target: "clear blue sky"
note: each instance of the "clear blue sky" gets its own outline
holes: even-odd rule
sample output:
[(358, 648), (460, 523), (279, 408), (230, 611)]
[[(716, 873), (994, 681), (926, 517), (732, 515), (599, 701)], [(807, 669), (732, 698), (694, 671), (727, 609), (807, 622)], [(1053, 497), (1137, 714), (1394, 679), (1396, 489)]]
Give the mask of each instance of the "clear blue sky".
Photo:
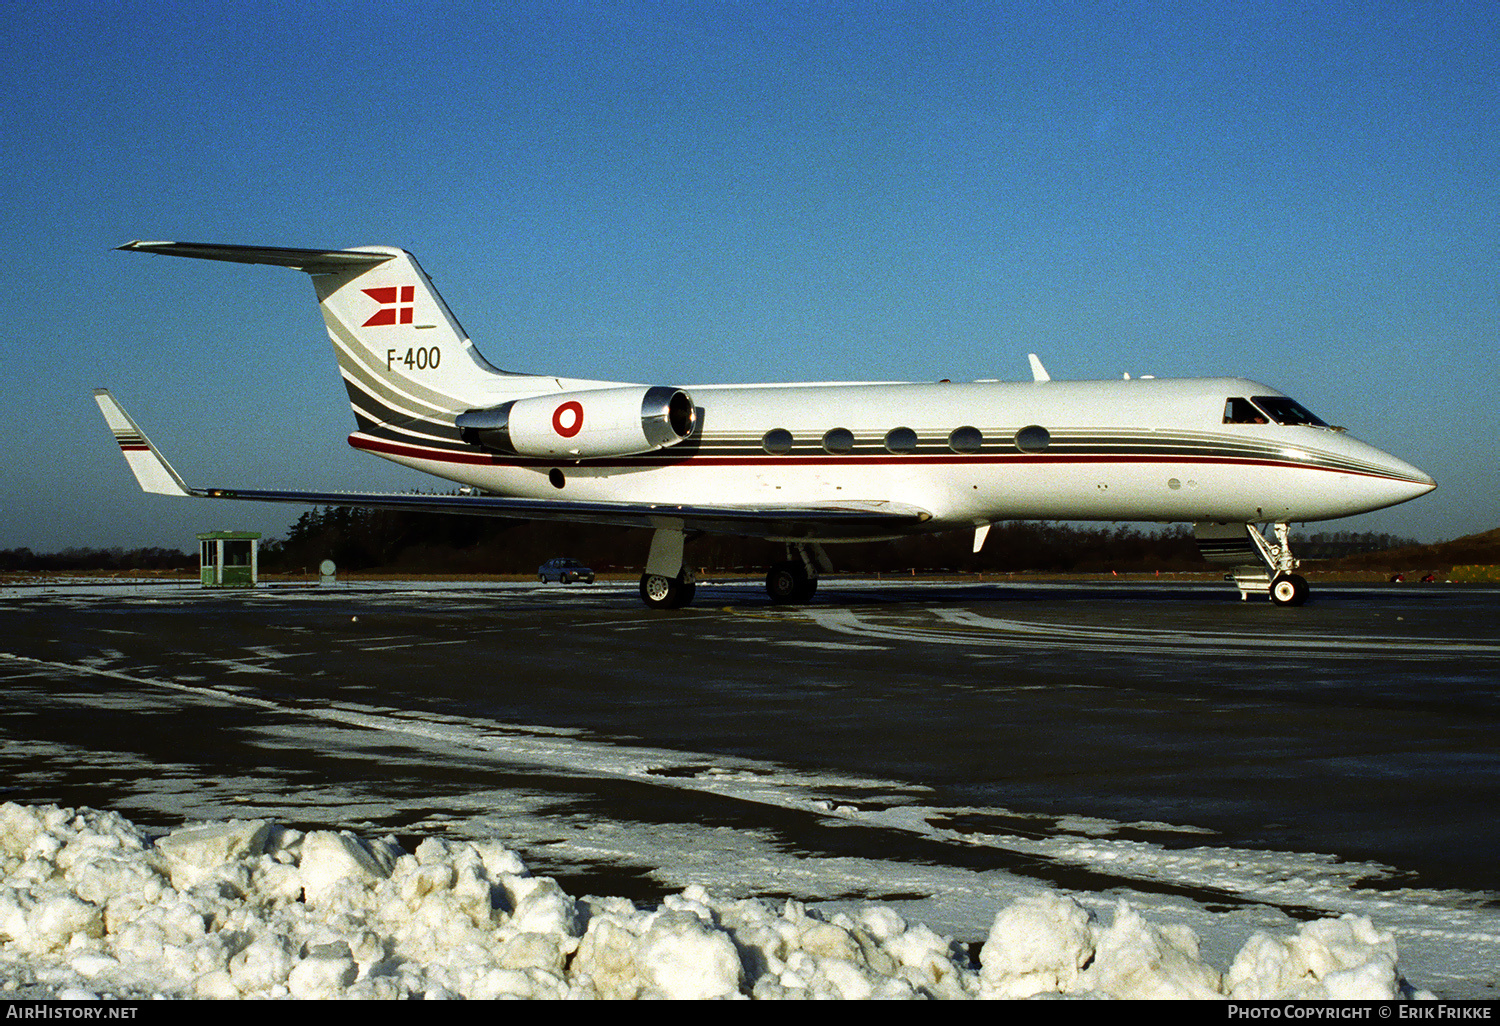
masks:
[(1387, 530), (1433, 541), (1500, 526), (1497, 227), (1500, 223), (1500, 7), (1494, 4), (503, 3), (191, 4), (19, 4), (0, 25), (4, 190), (6, 373), (0, 547), (191, 545), (195, 531), (224, 526), (281, 533), (299, 509), (176, 501), (139, 494), (90, 397), (108, 385), (195, 484), (348, 488), (429, 487), (434, 481), (347, 448), (353, 423), (306, 276), (282, 269), (169, 260), (110, 251), (134, 237), (313, 247), (390, 243), (415, 252), (488, 359), (510, 369), (649, 382), (1027, 377), (1026, 352), (1039, 352), (1055, 378), (1243, 374), (1285, 389), (1319, 414), (1434, 474), (1438, 492), (1393, 510), (1309, 529)]

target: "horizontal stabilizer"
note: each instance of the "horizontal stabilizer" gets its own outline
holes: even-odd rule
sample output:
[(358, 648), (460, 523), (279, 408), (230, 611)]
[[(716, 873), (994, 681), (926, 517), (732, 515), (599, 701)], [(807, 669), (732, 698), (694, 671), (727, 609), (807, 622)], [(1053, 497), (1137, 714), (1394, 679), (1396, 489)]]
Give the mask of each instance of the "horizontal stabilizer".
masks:
[(368, 249), (320, 250), (162, 241), (137, 241), (118, 246), (119, 250), (210, 260), (289, 267), (312, 274), (329, 273), (376, 265), (392, 259), (395, 253)]

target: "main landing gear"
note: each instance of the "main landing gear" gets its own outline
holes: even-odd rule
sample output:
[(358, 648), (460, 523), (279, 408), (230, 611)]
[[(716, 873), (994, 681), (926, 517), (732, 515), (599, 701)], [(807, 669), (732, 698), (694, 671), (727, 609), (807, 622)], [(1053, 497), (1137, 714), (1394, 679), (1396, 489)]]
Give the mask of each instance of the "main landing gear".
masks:
[(648, 573), (642, 575), (640, 583), (640, 592), (643, 602), (649, 607), (659, 609), (676, 609), (690, 604), (695, 596), (696, 582), (689, 570), (684, 568), (674, 577)]
[[(778, 604), (801, 604), (810, 601), (817, 589), (818, 578), (810, 573), (800, 562), (784, 561), (773, 565), (767, 574), (766, 589), (772, 602)], [(690, 604), (695, 596), (696, 584), (690, 570), (684, 568), (676, 577), (647, 573), (642, 575), (640, 582), (641, 599), (649, 607), (659, 609), (676, 609)]]
[(816, 591), (818, 579), (807, 572), (806, 568), (799, 563), (790, 561), (773, 564), (767, 573), (766, 588), (772, 602), (778, 604), (801, 604), (810, 600)]
[[(677, 609), (692, 603), (696, 592), (696, 582), (691, 570), (685, 564), (683, 552), (685, 541), (683, 531), (672, 528), (658, 528), (654, 536), (645, 572), (640, 579), (640, 594), (643, 602), (652, 609)], [(817, 589), (819, 569), (831, 570), (831, 563), (820, 545), (800, 542), (787, 544), (787, 559), (771, 566), (766, 579), (767, 592), (772, 602), (778, 604), (800, 604), (810, 601)]]
[(802, 604), (810, 601), (817, 590), (819, 570), (831, 571), (832, 564), (820, 543), (787, 543), (787, 560), (771, 565), (766, 578), (766, 588), (771, 601), (776, 604)]
[(640, 596), (648, 607), (658, 609), (676, 609), (690, 604), (696, 593), (696, 582), (684, 559), (685, 535), (680, 525), (659, 526), (653, 536), (645, 571), (640, 581)]
[(1294, 572), (1300, 562), (1293, 557), (1289, 541), (1289, 525), (1283, 522), (1274, 524), (1275, 543), (1269, 542), (1256, 525), (1199, 523), (1193, 525), (1201, 553), (1207, 561), (1232, 565), (1225, 578), (1234, 581), (1243, 602), (1253, 593), (1266, 595), (1274, 604), (1282, 606), (1300, 606), (1308, 600), (1310, 589), (1305, 578)]

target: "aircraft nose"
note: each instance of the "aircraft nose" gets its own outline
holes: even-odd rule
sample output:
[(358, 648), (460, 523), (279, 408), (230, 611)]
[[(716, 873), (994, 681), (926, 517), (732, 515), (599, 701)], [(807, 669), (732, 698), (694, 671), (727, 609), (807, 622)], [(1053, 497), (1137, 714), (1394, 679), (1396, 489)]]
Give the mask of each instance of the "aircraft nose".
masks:
[(1383, 454), (1393, 476), (1397, 477), (1417, 488), (1417, 495), (1424, 494), (1436, 488), (1436, 482), (1430, 475), (1411, 464), (1388, 454)]
[(1433, 491), (1437, 486), (1435, 480), (1425, 472), (1415, 466), (1388, 453), (1376, 450), (1385, 481), (1384, 490), (1389, 497), (1388, 506), (1411, 500)]

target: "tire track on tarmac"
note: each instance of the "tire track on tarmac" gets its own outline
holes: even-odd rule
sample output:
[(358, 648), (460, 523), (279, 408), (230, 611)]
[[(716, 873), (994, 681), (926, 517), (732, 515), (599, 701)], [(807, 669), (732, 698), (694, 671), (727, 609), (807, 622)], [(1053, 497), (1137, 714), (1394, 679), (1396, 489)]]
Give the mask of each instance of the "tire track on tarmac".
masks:
[(1487, 659), (1500, 658), (1500, 645), (1434, 638), (1369, 635), (1310, 635), (1269, 637), (1238, 632), (1201, 632), (1146, 628), (1112, 628), (995, 618), (964, 610), (942, 608), (923, 610), (923, 617), (883, 614), (878, 618), (845, 608), (803, 609), (801, 615), (824, 629), (841, 634), (888, 641), (984, 647), (1070, 649), (1134, 654), (1176, 651), (1195, 653), (1211, 650), (1216, 654), (1254, 656), (1272, 652), (1327, 659), (1367, 659), (1376, 655), (1387, 659), (1422, 660), (1440, 656)]

